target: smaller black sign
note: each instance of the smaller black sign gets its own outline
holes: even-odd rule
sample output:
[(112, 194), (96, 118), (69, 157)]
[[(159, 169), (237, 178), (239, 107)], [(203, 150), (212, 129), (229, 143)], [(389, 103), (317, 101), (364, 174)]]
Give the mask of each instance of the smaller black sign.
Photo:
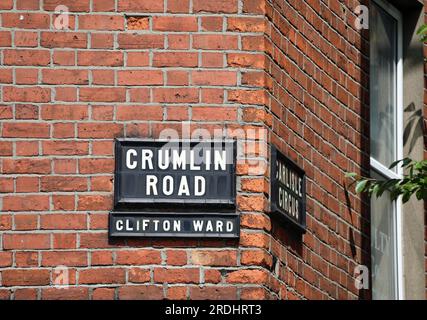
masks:
[(272, 146), (271, 153), (271, 211), (277, 214), (277, 216), (286, 220), (297, 226), (305, 232), (306, 227), (306, 183), (305, 172), (292, 161), (279, 152), (276, 147)]
[(239, 215), (235, 213), (225, 214), (211, 214), (195, 213), (190, 214), (156, 213), (114, 212), (110, 214), (109, 226), (110, 225), (109, 233), (111, 237), (124, 236), (164, 237), (192, 237), (215, 238), (239, 238)]

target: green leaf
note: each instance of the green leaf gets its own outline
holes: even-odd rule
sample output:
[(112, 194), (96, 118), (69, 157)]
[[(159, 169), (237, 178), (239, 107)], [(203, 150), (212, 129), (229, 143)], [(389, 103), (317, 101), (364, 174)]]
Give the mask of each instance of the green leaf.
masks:
[(368, 181), (369, 180), (364, 179), (364, 180), (359, 181), (356, 186), (355, 191), (358, 193), (360, 193), (364, 191), (367, 185)]
[(349, 172), (345, 174), (345, 177), (348, 178), (356, 178), (357, 176), (357, 174), (353, 172)]

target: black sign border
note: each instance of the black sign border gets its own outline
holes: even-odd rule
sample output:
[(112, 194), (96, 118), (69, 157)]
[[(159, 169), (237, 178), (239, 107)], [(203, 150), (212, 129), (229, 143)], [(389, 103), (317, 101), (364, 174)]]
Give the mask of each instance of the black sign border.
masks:
[[(185, 208), (187, 212), (190, 209), (209, 209), (211, 207), (217, 211), (220, 209), (228, 211), (235, 210), (236, 208), (236, 173), (237, 151), (237, 141), (234, 139), (214, 140), (201, 141), (203, 140), (181, 139), (156, 139), (128, 138), (115, 138), (115, 155), (114, 194), (114, 208), (121, 210), (128, 205), (139, 210), (151, 210), (155, 207), (165, 209), (172, 207), (177, 208)], [(127, 143), (134, 144), (144, 143), (161, 146), (167, 143), (171, 143), (195, 145), (199, 143), (231, 143), (233, 147), (233, 157), (231, 187), (232, 195), (230, 200), (214, 199), (205, 200), (203, 199), (177, 199), (175, 198), (170, 200), (164, 199), (159, 200), (149, 199), (145, 199), (131, 200), (127, 198), (120, 199), (119, 195), (120, 185), (119, 173), (122, 159), (119, 155), (120, 151), (120, 147)]]
[[(109, 213), (108, 230), (108, 234), (109, 238), (172, 238), (188, 238), (204, 240), (205, 239), (238, 239), (240, 236), (240, 216), (238, 212), (210, 213), (199, 213), (195, 212), (187, 213), (157, 212), (114, 211)], [(170, 232), (158, 233), (139, 233), (117, 232), (113, 232), (112, 219), (112, 215), (135, 216), (148, 216), (152, 215), (156, 217), (160, 216), (165, 217), (170, 217), (170, 219), (189, 218), (211, 218), (211, 219), (228, 217), (235, 220), (236, 230), (234, 233), (217, 235), (218, 234), (200, 233), (174, 233)]]
[[(287, 157), (282, 153), (278, 150), (276, 146), (272, 145), (271, 148), (271, 154), (270, 175), (271, 187), (270, 191), (271, 201), (271, 211), (276, 216), (296, 227), (305, 234), (306, 231), (306, 175), (305, 171), (301, 168), (293, 161)], [(277, 204), (278, 202), (277, 193), (272, 191), (278, 190), (279, 181), (275, 177), (275, 173), (277, 170), (276, 159), (280, 159), (279, 158), (291, 168), (303, 177), (302, 182), (303, 195), (302, 196), (302, 214), (299, 222), (293, 219), (285, 212), (281, 210)]]

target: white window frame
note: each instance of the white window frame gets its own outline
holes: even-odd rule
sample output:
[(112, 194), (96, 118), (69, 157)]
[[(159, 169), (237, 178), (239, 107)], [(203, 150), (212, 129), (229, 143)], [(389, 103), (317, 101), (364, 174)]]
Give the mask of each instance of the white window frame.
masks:
[[(403, 21), (401, 12), (389, 3), (382, 0), (372, 0), (374, 2), (394, 18), (396, 19), (398, 27), (397, 42), (397, 55), (396, 78), (396, 89), (395, 104), (396, 108), (395, 127), (396, 159), (403, 159), (403, 65), (402, 48), (403, 40), (402, 25)], [(402, 232), (402, 202), (400, 197), (395, 201), (396, 215), (396, 221), (395, 225), (396, 237), (396, 253), (397, 285), (396, 291), (398, 299), (404, 299), (403, 263), (403, 250), (402, 245), (403, 241)], [(381, 175), (387, 178), (401, 179), (403, 171), (400, 165), (396, 167), (396, 171), (391, 170), (372, 157), (370, 157), (370, 162), (371, 168)]]

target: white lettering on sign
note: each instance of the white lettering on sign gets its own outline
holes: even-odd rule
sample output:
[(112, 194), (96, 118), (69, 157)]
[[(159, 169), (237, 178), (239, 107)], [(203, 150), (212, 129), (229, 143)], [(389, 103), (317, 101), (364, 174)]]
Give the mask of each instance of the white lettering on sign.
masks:
[(133, 149), (129, 149), (126, 153), (126, 165), (128, 169), (135, 169), (137, 166), (137, 161), (131, 159), (131, 156), (136, 157), (137, 155), (137, 151)]
[(139, 167), (143, 170), (152, 170), (156, 167), (161, 170), (166, 170), (171, 168), (174, 170), (187, 170), (187, 163), (189, 166), (189, 170), (194, 171), (199, 171), (203, 169), (207, 171), (215, 170), (216, 171), (226, 171), (227, 159), (227, 154), (226, 150), (216, 150), (212, 153), (210, 150), (206, 150), (197, 158), (194, 150), (179, 150), (159, 149), (157, 152), (157, 162), (153, 161), (154, 157), (154, 152), (149, 149), (143, 149), (138, 151), (134, 149), (128, 149), (126, 153), (126, 167), (131, 170), (138, 168), (138, 152), (141, 152), (140, 159), (141, 163)]

